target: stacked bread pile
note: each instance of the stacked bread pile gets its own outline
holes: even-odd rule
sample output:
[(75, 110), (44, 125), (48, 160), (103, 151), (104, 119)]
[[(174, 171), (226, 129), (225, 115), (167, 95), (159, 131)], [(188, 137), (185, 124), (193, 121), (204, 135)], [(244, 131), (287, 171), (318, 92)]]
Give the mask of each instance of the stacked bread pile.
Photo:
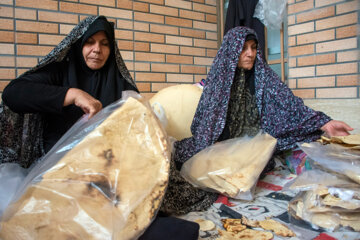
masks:
[(116, 110), (51, 168), (31, 182), (21, 198), (9, 207), (1, 222), (0, 239), (89, 239), (133, 239), (139, 237), (154, 218), (162, 200), (168, 181), (170, 152), (165, 133), (151, 109), (141, 102), (133, 98), (129, 98), (121, 107)]
[(181, 173), (189, 182), (198, 187), (212, 191), (215, 191), (233, 198), (248, 200), (252, 199), (251, 190), (255, 185), (259, 176), (272, 155), (276, 145), (276, 139), (267, 134), (257, 134), (256, 136), (231, 139), (217, 143), (201, 151), (185, 162), (181, 169)]
[(289, 203), (289, 212), (293, 217), (304, 220), (312, 224), (316, 228), (320, 227), (333, 232), (341, 227), (344, 227), (356, 231), (360, 231), (360, 135), (351, 135), (344, 137), (322, 138), (320, 143), (302, 144), (301, 149), (314, 161), (314, 165), (317, 169), (305, 172), (296, 178), (289, 189), (298, 189), (303, 190)]

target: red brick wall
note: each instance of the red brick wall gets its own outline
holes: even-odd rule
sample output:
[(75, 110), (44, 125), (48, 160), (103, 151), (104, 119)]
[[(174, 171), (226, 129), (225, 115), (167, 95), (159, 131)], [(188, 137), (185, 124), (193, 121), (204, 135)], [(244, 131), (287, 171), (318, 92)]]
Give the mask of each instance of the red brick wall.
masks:
[(92, 0), (67, 0), (63, 1), (43, 0), (0, 0), (0, 94), (8, 82), (33, 66), (66, 36), (77, 23), (88, 15), (105, 15), (110, 20), (115, 22), (115, 35), (123, 57), (141, 92), (148, 97), (164, 87), (181, 83), (193, 83), (205, 78), (218, 47), (218, 25), (217, 0), (195, 0), (191, 1), (173, 0), (104, 0), (100, 1)]
[(295, 94), (303, 98), (360, 98), (359, 91), (360, 82), (359, 77), (359, 33), (356, 31), (359, 25), (358, 16), (360, 4), (358, 0), (349, 1), (345, 0), (288, 0), (288, 47), (289, 61), (288, 78), (287, 82)]

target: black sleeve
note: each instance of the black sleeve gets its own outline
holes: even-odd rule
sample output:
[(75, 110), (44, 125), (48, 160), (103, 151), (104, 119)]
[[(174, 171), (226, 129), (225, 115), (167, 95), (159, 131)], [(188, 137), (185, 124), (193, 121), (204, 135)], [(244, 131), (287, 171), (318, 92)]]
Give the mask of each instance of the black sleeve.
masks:
[(19, 113), (59, 113), (62, 111), (64, 99), (69, 87), (64, 87), (63, 84), (65, 75), (60, 71), (61, 65), (57, 64), (53, 64), (49, 66), (33, 73), (29, 73), (11, 81), (4, 90), (2, 97), (5, 104), (13, 111)]

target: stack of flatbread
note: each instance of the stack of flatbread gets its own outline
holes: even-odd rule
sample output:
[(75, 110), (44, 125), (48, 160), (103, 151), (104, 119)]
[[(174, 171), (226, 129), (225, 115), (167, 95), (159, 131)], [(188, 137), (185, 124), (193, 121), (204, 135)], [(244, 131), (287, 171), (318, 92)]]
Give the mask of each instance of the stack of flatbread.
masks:
[(360, 231), (360, 200), (359, 196), (360, 190), (357, 190), (357, 194), (350, 198), (345, 200), (324, 190), (319, 191), (313, 190), (301, 192), (294, 200), (292, 200), (289, 205), (289, 212), (293, 217), (307, 221), (316, 226), (331, 231), (335, 231), (341, 226), (350, 228), (355, 231)]
[(251, 190), (255, 185), (258, 178), (268, 161), (271, 157), (276, 145), (276, 139), (267, 134), (260, 133), (252, 138), (247, 137), (231, 139), (217, 143), (203, 150), (195, 155), (184, 164), (181, 170), (181, 174), (191, 183), (195, 186), (208, 190), (215, 191), (233, 198), (248, 200), (252, 200)]
[(152, 111), (140, 101), (130, 97), (121, 107), (116, 110), (51, 168), (31, 183), (19, 200), (10, 206), (2, 219), (0, 234), (1, 239), (91, 239), (133, 239), (139, 237), (149, 225), (155, 216), (162, 200), (168, 182), (170, 151), (166, 135)]
[(318, 169), (314, 169), (303, 173), (292, 182), (289, 188), (293, 190), (302, 190), (289, 204), (289, 214), (297, 219), (305, 220), (310, 223), (315, 227), (320, 227), (330, 231), (336, 230), (342, 226), (347, 227), (355, 231), (360, 231), (360, 185), (341, 175), (335, 175)]

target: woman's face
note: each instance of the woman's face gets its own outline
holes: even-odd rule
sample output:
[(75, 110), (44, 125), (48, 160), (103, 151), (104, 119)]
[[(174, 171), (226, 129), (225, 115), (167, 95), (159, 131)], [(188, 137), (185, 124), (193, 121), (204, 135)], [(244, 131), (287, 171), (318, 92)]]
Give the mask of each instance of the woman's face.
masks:
[(97, 70), (103, 67), (105, 64), (110, 54), (110, 48), (109, 41), (104, 31), (99, 31), (87, 39), (83, 46), (82, 51), (83, 56), (86, 63), (89, 68), (93, 70)]
[(247, 40), (244, 45), (241, 53), (239, 57), (238, 63), (238, 67), (247, 70), (253, 69), (252, 68), (254, 64), (257, 52), (257, 43), (254, 41), (256, 40)]

